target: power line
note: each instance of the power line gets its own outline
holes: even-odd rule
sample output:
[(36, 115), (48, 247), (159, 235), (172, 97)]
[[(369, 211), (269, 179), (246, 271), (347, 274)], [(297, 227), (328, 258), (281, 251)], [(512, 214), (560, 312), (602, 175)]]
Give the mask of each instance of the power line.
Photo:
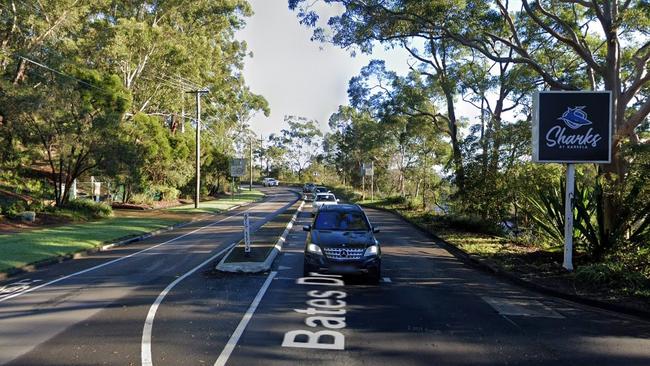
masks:
[(20, 58), (35, 65), (46, 69), (52, 72), (62, 76), (76, 81), (89, 87), (108, 93), (110, 93), (108, 90), (101, 88), (72, 76), (64, 73), (61, 71), (52, 68), (46, 65), (20, 55), (16, 56)]

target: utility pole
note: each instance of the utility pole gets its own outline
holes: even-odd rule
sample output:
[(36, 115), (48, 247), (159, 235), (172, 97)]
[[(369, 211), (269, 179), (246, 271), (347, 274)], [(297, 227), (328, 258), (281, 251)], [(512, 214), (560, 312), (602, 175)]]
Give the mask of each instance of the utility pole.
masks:
[(249, 191), (252, 191), (253, 177), (253, 138), (251, 137), (249, 138), (250, 150), (250, 157), (249, 162), (250, 170), (250, 174)]
[(263, 168), (263, 156), (264, 152), (263, 143), (263, 136), (261, 132), (260, 135), (260, 177), (261, 179)]
[(375, 160), (371, 161), (371, 201), (374, 201), (374, 161)]
[(181, 93), (182, 104), (181, 113), (181, 133), (185, 133), (185, 93)]
[(206, 90), (195, 90), (193, 91), (189, 91), (186, 93), (191, 93), (196, 95), (196, 160), (196, 181), (195, 194), (194, 207), (199, 209), (200, 197), (200, 141), (201, 119), (201, 110), (200, 97), (202, 94), (206, 94), (209, 92)]

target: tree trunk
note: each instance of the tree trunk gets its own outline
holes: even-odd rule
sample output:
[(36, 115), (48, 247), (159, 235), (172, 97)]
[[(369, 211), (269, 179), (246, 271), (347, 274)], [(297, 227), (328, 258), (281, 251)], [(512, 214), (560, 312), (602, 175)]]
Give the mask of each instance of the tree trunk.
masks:
[(446, 101), (449, 133), (452, 146), (452, 150), (456, 179), (456, 185), (461, 196), (464, 194), (465, 188), (465, 177), (463, 163), (463, 159), (459, 141), (458, 138), (458, 131), (457, 120), (455, 112), (454, 94), (452, 88), (450, 88), (447, 81), (442, 83)]

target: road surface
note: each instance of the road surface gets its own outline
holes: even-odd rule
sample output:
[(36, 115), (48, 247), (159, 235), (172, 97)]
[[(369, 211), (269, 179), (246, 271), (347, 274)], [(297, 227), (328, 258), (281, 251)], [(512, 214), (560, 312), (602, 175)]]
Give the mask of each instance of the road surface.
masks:
[[(126, 258), (0, 303), (0, 362), (15, 365), (421, 365), (650, 365), (650, 323), (633, 317), (624, 316), (532, 293), (465, 265), (413, 227), (392, 214), (368, 209), (371, 222), (382, 229), (377, 235), (383, 247), (383, 280), (376, 286), (356, 278), (332, 278), (328, 280), (302, 279), (302, 249), (307, 234), (300, 228), (311, 221), (309, 210), (302, 212), (271, 272), (255, 275), (217, 274), (209, 271), (212, 257), (241, 237), (241, 216), (231, 217), (249, 209), (257, 225), (291, 203), (295, 196), (287, 191), (273, 188), (275, 195), (268, 200), (139, 244), (58, 265), (28, 276), (38, 284), (119, 258)], [(193, 233), (198, 227), (212, 222), (219, 223)], [(175, 241), (156, 247), (159, 243), (187, 234)]]

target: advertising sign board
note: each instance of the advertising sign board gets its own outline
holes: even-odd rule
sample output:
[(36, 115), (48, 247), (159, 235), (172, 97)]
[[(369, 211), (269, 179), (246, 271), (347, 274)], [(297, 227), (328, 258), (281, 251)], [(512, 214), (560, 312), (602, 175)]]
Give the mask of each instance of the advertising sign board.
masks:
[(611, 163), (612, 117), (612, 104), (611, 91), (543, 91), (533, 94), (533, 127), (532, 131), (533, 161), (540, 163), (566, 163), (565, 218), (565, 238), (563, 267), (569, 271), (573, 271), (573, 233), (574, 199), (575, 163)]
[(611, 91), (542, 91), (534, 94), (533, 99), (533, 162), (580, 163), (609, 163), (611, 159), (611, 144), (612, 124)]

